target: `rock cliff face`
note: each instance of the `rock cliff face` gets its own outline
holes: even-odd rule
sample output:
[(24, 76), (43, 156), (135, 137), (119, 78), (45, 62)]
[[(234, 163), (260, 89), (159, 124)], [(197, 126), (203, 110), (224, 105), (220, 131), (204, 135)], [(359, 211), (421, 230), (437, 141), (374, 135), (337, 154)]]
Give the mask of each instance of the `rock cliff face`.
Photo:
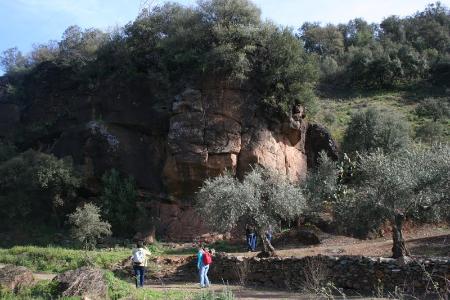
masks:
[(90, 194), (94, 195), (100, 191), (99, 179), (105, 171), (114, 168), (133, 176), (146, 196), (141, 203), (158, 222), (156, 232), (170, 239), (189, 239), (205, 230), (201, 221), (195, 214), (191, 205), (194, 194), (205, 179), (228, 170), (237, 176), (242, 176), (252, 164), (274, 169), (297, 181), (305, 177), (309, 164), (313, 163), (318, 152), (324, 150), (335, 153), (334, 145), (329, 135), (315, 134), (318, 127), (311, 127), (306, 121), (302, 106), (295, 107), (289, 120), (277, 123), (269, 122), (256, 107), (255, 95), (250, 89), (221, 81), (213, 81), (194, 87), (188, 87), (178, 95), (166, 101), (155, 101), (151, 87), (138, 81), (118, 85), (106, 81), (92, 89), (83, 88), (64, 77), (65, 73), (60, 71), (56, 77), (52, 65), (41, 67), (39, 78), (28, 83), (29, 88), (27, 102), (19, 105), (5, 101), (6, 79), (0, 80), (0, 127), (4, 137), (19, 125), (24, 133), (27, 146), (53, 153), (59, 157), (72, 156), (75, 163), (82, 166), (89, 183)]
[(298, 107), (290, 123), (276, 125), (271, 128), (265, 119), (258, 115), (256, 108), (247, 103), (254, 103), (251, 92), (231, 86), (227, 86), (223, 84), (202, 89), (188, 89), (174, 99), (167, 141), (167, 156), (163, 173), (164, 182), (169, 194), (178, 198), (193, 194), (207, 177), (216, 176), (226, 170), (238, 176), (244, 174), (252, 164), (258, 164), (264, 167), (271, 168), (289, 176), (290, 180), (299, 181), (306, 175), (307, 163), (305, 148), (305, 137), (307, 125), (305, 121), (302, 108)]

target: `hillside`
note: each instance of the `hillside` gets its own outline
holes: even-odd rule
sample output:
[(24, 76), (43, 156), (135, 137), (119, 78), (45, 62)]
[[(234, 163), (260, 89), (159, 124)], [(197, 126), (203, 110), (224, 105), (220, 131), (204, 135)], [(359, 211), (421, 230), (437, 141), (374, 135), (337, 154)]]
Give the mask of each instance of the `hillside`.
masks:
[[(446, 118), (436, 121), (437, 126), (440, 127), (436, 132), (432, 131), (430, 134), (434, 132), (435, 136), (427, 136), (424, 140), (420, 133), (421, 127), (428, 124), (434, 124), (432, 116), (422, 116), (417, 114), (417, 108), (420, 102), (418, 98), (423, 100), (426, 95), (417, 96), (408, 91), (395, 91), (389, 92), (381, 91), (379, 92), (375, 91), (370, 93), (363, 93), (359, 96), (345, 96), (340, 98), (339, 95), (328, 97), (323, 96), (319, 98), (318, 113), (313, 119), (327, 127), (339, 144), (342, 142), (343, 136), (352, 115), (356, 112), (370, 108), (375, 108), (396, 113), (410, 123), (411, 127), (411, 136), (417, 141), (429, 142), (433, 140), (436, 142), (450, 142), (450, 118)], [(441, 99), (442, 103), (448, 103), (448, 98), (441, 95), (436, 98)]]

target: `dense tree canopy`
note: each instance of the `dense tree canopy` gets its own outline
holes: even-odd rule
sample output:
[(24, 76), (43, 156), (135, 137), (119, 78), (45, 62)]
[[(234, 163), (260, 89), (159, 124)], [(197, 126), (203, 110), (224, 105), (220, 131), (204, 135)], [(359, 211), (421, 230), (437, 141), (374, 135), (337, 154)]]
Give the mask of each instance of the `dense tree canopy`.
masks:
[(362, 19), (354, 19), (345, 24), (334, 25), (330, 24), (323, 26), (316, 23), (306, 23), (301, 26), (299, 36), (308, 52), (317, 53), (320, 57), (322, 81), (336, 86), (356, 88), (387, 88), (429, 80), (435, 84), (448, 86), (450, 66), (449, 62), (450, 48), (450, 10), (439, 2), (426, 6), (425, 10), (405, 18), (394, 16), (387, 17), (379, 24), (369, 24)]

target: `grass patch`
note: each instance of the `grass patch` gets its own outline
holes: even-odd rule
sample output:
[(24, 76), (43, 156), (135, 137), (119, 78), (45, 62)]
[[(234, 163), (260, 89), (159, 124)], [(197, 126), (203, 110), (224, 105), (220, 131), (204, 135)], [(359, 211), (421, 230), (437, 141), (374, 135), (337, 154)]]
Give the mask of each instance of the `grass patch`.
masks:
[(116, 300), (124, 298), (136, 300), (142, 300), (165, 299), (172, 300), (191, 299), (196, 296), (190, 292), (174, 290), (170, 291), (156, 291), (149, 289), (136, 289), (131, 283), (121, 279), (115, 277), (113, 273), (108, 270), (105, 274), (105, 279), (108, 285), (108, 295), (112, 300)]
[(199, 294), (195, 296), (194, 300), (232, 300), (236, 299), (233, 293), (230, 289), (226, 288), (225, 289), (219, 292), (211, 291), (204, 292)]
[(56, 297), (56, 287), (54, 282), (50, 281), (42, 281), (37, 283), (32, 287), (20, 290), (16, 295), (13, 292), (5, 290), (0, 290), (0, 299), (7, 300), (27, 300), (31, 299), (38, 300), (50, 300), (54, 299), (67, 300), (78, 300), (82, 298), (78, 297)]
[(110, 251), (104, 250), (88, 251), (87, 253), (81, 250), (68, 249), (56, 247), (18, 246), (8, 249), (0, 249), (0, 263), (24, 266), (34, 271), (48, 272), (53, 273), (58, 273), (78, 268), (87, 265), (91, 263), (101, 268), (107, 269), (111, 268), (114, 264), (123, 260), (130, 256), (130, 249), (119, 249)]

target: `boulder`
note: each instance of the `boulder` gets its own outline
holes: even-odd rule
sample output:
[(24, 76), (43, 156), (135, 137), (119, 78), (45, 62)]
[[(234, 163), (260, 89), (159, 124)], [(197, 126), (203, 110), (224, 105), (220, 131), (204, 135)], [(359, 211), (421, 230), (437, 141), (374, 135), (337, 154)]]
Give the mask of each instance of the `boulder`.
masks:
[(305, 147), (308, 163), (308, 167), (312, 168), (317, 165), (317, 161), (319, 157), (319, 153), (324, 150), (330, 158), (334, 160), (338, 160), (338, 154), (339, 154), (337, 145), (333, 139), (330, 133), (326, 128), (319, 124), (309, 124), (307, 130), (306, 136)]
[(66, 297), (76, 296), (91, 299), (106, 299), (108, 287), (104, 278), (104, 273), (101, 269), (89, 267), (83, 267), (78, 269), (67, 271), (55, 277), (52, 281), (56, 282), (59, 295)]
[(21, 289), (32, 285), (34, 281), (33, 275), (31, 271), (25, 267), (11, 265), (7, 265), (0, 269), (0, 288), (4, 288), (16, 292)]

